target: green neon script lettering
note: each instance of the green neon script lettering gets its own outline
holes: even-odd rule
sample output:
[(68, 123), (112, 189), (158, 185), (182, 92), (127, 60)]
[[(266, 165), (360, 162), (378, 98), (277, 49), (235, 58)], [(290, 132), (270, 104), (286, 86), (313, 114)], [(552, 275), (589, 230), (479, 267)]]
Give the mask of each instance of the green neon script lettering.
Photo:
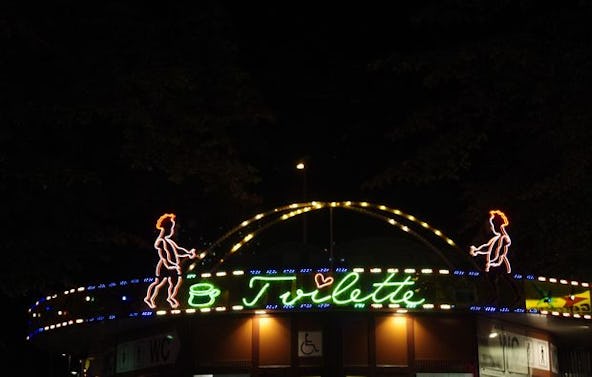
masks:
[(249, 301), (248, 299), (244, 298), (242, 300), (244, 305), (250, 307), (254, 306), (259, 300), (266, 292), (271, 284), (270, 282), (287, 281), (291, 281), (296, 280), (296, 276), (283, 276), (277, 277), (279, 276), (269, 277), (257, 276), (251, 278), (249, 282), (249, 288), (254, 288), (255, 282), (260, 281), (265, 282), (261, 287), (258, 292), (253, 299)]
[[(382, 281), (372, 284), (373, 290), (365, 295), (359, 286), (360, 274), (355, 272), (350, 272), (344, 276), (331, 288), (319, 288), (308, 291), (300, 288), (283, 292), (278, 297), (284, 306), (292, 306), (302, 303), (311, 303), (318, 304), (328, 302), (338, 305), (352, 305), (358, 307), (367, 303), (376, 303), (403, 304), (407, 307), (414, 307), (424, 302), (424, 298), (414, 300), (415, 291), (410, 288), (415, 284), (411, 276), (407, 276), (401, 281), (393, 281), (395, 274), (390, 272)], [(252, 299), (244, 298), (242, 300), (244, 305), (250, 307), (256, 306), (269, 289), (272, 283), (286, 281), (296, 281), (296, 276), (271, 277), (257, 276), (250, 279), (249, 287), (258, 289)]]
[(220, 295), (221, 291), (213, 285), (209, 283), (198, 283), (190, 286), (189, 291), (189, 299), (188, 304), (193, 307), (203, 308), (205, 307), (209, 307), (215, 302), (216, 298)]

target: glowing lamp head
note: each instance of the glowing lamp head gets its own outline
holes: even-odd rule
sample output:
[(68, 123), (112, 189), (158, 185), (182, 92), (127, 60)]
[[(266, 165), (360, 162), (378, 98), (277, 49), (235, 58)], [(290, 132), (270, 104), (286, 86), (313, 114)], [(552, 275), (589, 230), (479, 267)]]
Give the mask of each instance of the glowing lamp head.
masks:
[(304, 170), (305, 168), (305, 164), (303, 162), (299, 162), (298, 164), (297, 162), (296, 169), (300, 170)]

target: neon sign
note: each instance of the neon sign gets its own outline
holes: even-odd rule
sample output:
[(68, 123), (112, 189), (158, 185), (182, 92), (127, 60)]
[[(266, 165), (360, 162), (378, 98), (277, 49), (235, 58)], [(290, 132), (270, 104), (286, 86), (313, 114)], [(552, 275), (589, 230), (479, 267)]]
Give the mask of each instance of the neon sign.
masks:
[[(511, 273), (511, 268), (510, 263), (507, 257), (508, 249), (511, 244), (511, 240), (506, 230), (506, 226), (510, 224), (505, 214), (499, 210), (491, 210), (489, 219), (490, 229), (494, 235), (489, 241), (477, 247), (472, 245), (470, 247), (470, 253), (473, 257), (483, 253), (486, 256), (485, 271), (489, 271), (491, 267), (495, 267), (499, 266), (503, 263), (505, 264), (507, 273)], [(493, 221), (497, 218), (501, 219), (501, 223), (498, 231)]]
[[(325, 276), (318, 272), (314, 277), (314, 287), (307, 289), (302, 287), (294, 288), (298, 280), (298, 275), (274, 276), (254, 276), (249, 279), (248, 287), (240, 299), (242, 305), (249, 308), (260, 307), (271, 304), (281, 304), (285, 307), (290, 307), (315, 304), (362, 307), (366, 304), (395, 304), (409, 308), (413, 308), (425, 302), (425, 298), (416, 298), (416, 292), (413, 288), (415, 282), (410, 275), (401, 280), (395, 280), (395, 273), (389, 273), (380, 281), (371, 283), (365, 292), (360, 280), (361, 274), (356, 272), (351, 272), (339, 277)], [(211, 283), (200, 282), (190, 286), (188, 303), (191, 307), (206, 308), (214, 305), (221, 291)]]
[(183, 281), (182, 275), (181, 263), (183, 258), (188, 258), (192, 259), (197, 258), (201, 259), (205, 256), (205, 252), (197, 255), (194, 248), (188, 250), (178, 245), (175, 241), (171, 239), (175, 232), (175, 214), (167, 213), (160, 216), (156, 223), (156, 227), (160, 232), (154, 243), (154, 247), (157, 251), (159, 259), (155, 269), (155, 278), (148, 288), (144, 300), (149, 307), (153, 309), (156, 307), (155, 300), (158, 295), (160, 290), (165, 284), (168, 285), (167, 294), (167, 301), (172, 308), (176, 308), (180, 305), (176, 298), (179, 289)]

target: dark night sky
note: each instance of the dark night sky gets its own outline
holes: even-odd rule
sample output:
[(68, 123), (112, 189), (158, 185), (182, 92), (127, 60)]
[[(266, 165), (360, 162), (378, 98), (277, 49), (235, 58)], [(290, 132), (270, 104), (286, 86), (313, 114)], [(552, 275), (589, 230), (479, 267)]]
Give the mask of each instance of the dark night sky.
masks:
[(586, 2), (478, 1), (426, 1), (381, 8), (376, 5), (254, 5), (250, 3), (204, 2), (159, 6), (128, 2), (109, 2), (83, 6), (71, 1), (33, 6), (27, 1), (6, 3), (0, 7), (0, 123), (0, 169), (7, 234), (1, 248), (10, 257), (3, 267), (2, 295), (19, 304), (40, 292), (99, 276), (116, 260), (124, 260), (121, 270), (109, 269), (112, 274), (128, 272), (141, 256), (152, 251), (153, 222), (163, 211), (177, 211), (185, 243), (199, 245), (213, 240), (248, 216), (302, 198), (302, 177), (293, 167), (300, 157), (308, 160), (307, 198), (321, 200), (367, 200), (396, 206), (433, 223), (466, 247), (482, 234), (490, 207), (503, 208), (511, 217), (517, 267), (552, 274), (590, 280), (591, 151), (588, 142), (592, 137), (592, 51), (591, 8)]

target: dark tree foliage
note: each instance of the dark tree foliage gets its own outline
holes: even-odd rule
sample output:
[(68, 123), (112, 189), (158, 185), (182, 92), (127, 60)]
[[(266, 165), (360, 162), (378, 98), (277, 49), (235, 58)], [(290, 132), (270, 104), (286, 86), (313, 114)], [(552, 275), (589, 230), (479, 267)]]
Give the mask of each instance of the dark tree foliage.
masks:
[(373, 103), (377, 123), (385, 124), (392, 152), (388, 165), (366, 183), (367, 187), (378, 188), (409, 185), (424, 186), (447, 182), (457, 187), (464, 200), (462, 222), (457, 231), (467, 246), (483, 235), (488, 209), (496, 207), (506, 210), (512, 222), (509, 228), (514, 241), (512, 248), (513, 257), (520, 270), (588, 279), (592, 272), (589, 250), (592, 245), (590, 211), (592, 202), (590, 198), (592, 151), (590, 147), (592, 112), (592, 60), (590, 14), (590, 4), (523, 2), (431, 2), (413, 13), (409, 31), (417, 36), (417, 43), (404, 49), (397, 49), (368, 65), (376, 99)]
[[(241, 154), (240, 143), (247, 143), (254, 129), (268, 126), (273, 121), (249, 75), (238, 63), (233, 29), (224, 11), (214, 3), (181, 4), (167, 7), (139, 3), (105, 2), (95, 8), (75, 2), (32, 4), (17, 2), (3, 5), (0, 20), (2, 55), (0, 60), (2, 119), (0, 162), (4, 217), (7, 225), (1, 248), (10, 255), (10, 262), (2, 266), (3, 281), (0, 287), (5, 294), (17, 295), (40, 289), (51, 281), (60, 284), (93, 277), (95, 269), (108, 265), (114, 274), (131, 269), (140, 250), (150, 250), (154, 218), (164, 211), (185, 211), (195, 223), (185, 231), (198, 242), (199, 232), (229, 216), (245, 204), (257, 203), (260, 199), (253, 189), (259, 178), (258, 170)], [(197, 208), (213, 209), (212, 201), (219, 203), (209, 218), (197, 212)]]

